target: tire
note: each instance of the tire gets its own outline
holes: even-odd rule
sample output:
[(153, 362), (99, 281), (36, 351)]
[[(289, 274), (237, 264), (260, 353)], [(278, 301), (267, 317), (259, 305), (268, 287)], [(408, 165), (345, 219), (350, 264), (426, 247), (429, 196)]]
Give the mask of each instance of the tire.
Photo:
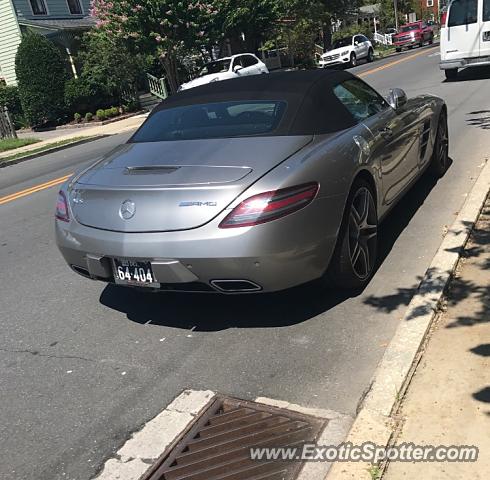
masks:
[(355, 53), (353, 52), (352, 51), (350, 58), (350, 64), (349, 62), (350, 67), (356, 67), (357, 65), (357, 58)]
[(367, 61), (369, 63), (373, 62), (374, 60), (374, 52), (372, 48), (370, 48), (368, 52)]
[(357, 179), (353, 185), (347, 201), (345, 210), (336, 245), (327, 274), (331, 284), (342, 288), (355, 289), (363, 288), (370, 280), (376, 268), (377, 252), (377, 240), (378, 222), (375, 198), (369, 183), (362, 179)]
[(447, 170), (449, 166), (449, 141), (448, 134), (447, 113), (443, 110), (439, 117), (433, 152), (429, 167), (429, 170), (432, 176), (436, 178), (441, 178)]
[(447, 80), (451, 81), (456, 79), (458, 75), (458, 69), (456, 68), (452, 69), (446, 69), (445, 72), (445, 76)]
[(434, 42), (434, 38), (432, 35), (429, 39), (428, 43), (430, 44), (428, 45), (432, 45)]
[(395, 47), (397, 48), (395, 49), (397, 53), (400, 53), (402, 50), (403, 49), (399, 47)]

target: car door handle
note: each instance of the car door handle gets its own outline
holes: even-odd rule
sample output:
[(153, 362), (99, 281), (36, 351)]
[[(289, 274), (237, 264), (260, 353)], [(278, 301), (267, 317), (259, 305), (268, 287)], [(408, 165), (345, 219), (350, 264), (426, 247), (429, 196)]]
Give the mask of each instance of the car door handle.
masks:
[(386, 127), (382, 129), (381, 128), (380, 132), (382, 136), (387, 137), (392, 137), (393, 135), (393, 131), (388, 127)]

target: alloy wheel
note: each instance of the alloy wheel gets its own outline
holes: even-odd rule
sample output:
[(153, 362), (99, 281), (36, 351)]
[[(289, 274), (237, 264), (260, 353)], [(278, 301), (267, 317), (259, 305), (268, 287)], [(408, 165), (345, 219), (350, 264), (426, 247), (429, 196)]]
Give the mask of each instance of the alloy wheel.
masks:
[(449, 151), (449, 146), (448, 131), (447, 122), (443, 116), (439, 122), (438, 128), (436, 152), (437, 158), (437, 162), (439, 163), (443, 170), (445, 170), (447, 166), (449, 157), (448, 155)]
[(364, 280), (370, 276), (373, 270), (376, 256), (377, 230), (377, 216), (375, 203), (371, 191), (365, 187), (361, 187), (356, 193), (353, 199), (349, 219), (348, 234), (349, 248), (349, 252), (352, 269), (360, 280)]

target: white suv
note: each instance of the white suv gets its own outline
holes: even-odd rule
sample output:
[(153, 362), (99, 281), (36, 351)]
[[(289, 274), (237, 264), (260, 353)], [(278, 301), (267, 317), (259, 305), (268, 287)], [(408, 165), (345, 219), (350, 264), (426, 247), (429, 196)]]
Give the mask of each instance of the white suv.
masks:
[(374, 50), (372, 44), (366, 36), (358, 34), (351, 37), (347, 37), (337, 40), (333, 45), (332, 49), (322, 55), (319, 63), (319, 67), (324, 68), (334, 66), (343, 65), (356, 66), (359, 59), (365, 58), (368, 62), (372, 62), (374, 59)]
[(249, 53), (244, 53), (216, 60), (203, 66), (203, 67), (195, 79), (180, 86), (179, 91), (184, 90), (213, 82), (235, 78), (251, 75), (265, 74), (269, 73), (267, 66), (254, 55)]
[(444, 70), (447, 79), (455, 79), (460, 68), (486, 65), (490, 65), (490, 0), (454, 0), (451, 4), (440, 34), (440, 47), (441, 55), (440, 68)]

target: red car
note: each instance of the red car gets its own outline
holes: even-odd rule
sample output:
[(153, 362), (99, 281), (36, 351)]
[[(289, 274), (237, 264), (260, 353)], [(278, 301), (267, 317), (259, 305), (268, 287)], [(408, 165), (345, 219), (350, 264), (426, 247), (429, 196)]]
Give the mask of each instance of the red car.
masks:
[(423, 21), (418, 21), (416, 22), (407, 24), (400, 27), (399, 33), (393, 36), (393, 44), (396, 48), (396, 52), (400, 52), (404, 48), (411, 48), (417, 45), (421, 47), (426, 42), (433, 44), (434, 34), (433, 29)]

